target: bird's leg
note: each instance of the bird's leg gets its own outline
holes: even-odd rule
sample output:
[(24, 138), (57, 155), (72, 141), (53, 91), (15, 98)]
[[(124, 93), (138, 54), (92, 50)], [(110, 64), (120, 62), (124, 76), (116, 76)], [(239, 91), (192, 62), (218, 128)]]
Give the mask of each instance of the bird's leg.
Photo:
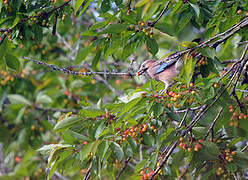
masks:
[(167, 89), (169, 85), (167, 82), (164, 82), (165, 88), (159, 92), (161, 95), (165, 93), (167, 93)]

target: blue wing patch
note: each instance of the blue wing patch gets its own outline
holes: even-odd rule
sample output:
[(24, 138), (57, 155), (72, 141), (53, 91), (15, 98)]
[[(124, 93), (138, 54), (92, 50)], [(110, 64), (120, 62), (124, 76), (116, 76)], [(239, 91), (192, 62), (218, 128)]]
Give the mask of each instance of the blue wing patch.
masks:
[(165, 62), (161, 64), (157, 69), (155, 73), (156, 74), (158, 74), (162, 72), (167, 68), (170, 63), (169, 62)]

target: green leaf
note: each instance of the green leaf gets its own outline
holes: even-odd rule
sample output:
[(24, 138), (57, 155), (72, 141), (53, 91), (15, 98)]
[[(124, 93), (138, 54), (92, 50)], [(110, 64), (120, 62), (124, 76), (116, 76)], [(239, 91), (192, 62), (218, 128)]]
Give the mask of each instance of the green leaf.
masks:
[(134, 99), (133, 100), (125, 104), (121, 110), (120, 115), (119, 113), (120, 116), (128, 112), (138, 103), (142, 100), (142, 97)]
[(76, 13), (84, 2), (86, 0), (77, 0), (76, 2), (75, 9), (75, 13)]
[(210, 142), (204, 142), (206, 141), (202, 142), (203, 146), (201, 150), (198, 153), (197, 151), (198, 155), (198, 159), (199, 158), (202, 160), (215, 160), (219, 157), (218, 156), (220, 153), (219, 147), (214, 143)]
[(148, 3), (150, 0), (141, 0), (139, 2), (138, 0), (138, 4), (137, 2), (135, 6), (137, 8), (142, 6)]
[(13, 28), (18, 24), (20, 20), (20, 16), (18, 15), (17, 15), (12, 25), (12, 29)]
[(194, 10), (198, 18), (199, 18), (200, 12), (199, 6), (191, 3), (189, 2), (188, 2), (190, 5)]
[(103, 0), (101, 5), (101, 9), (103, 13), (105, 13), (110, 9), (111, 5), (110, 0)]
[(107, 152), (109, 148), (109, 141), (103, 141), (99, 144), (98, 148), (98, 152), (97, 155), (98, 153), (101, 161), (102, 161)]
[(71, 146), (73, 145), (63, 144), (48, 144), (50, 145), (45, 145), (37, 150), (38, 151), (42, 151), (40, 152), (44, 151), (44, 152), (53, 150), (54, 149), (69, 148), (73, 147)]
[(21, 95), (17, 94), (11, 94), (7, 95), (7, 96), (9, 100), (10, 100), (11, 104), (18, 104), (29, 105), (30, 107), (31, 103), (31, 102), (26, 99), (26, 98)]
[(158, 45), (155, 39), (151, 38), (146, 36), (146, 45), (149, 52), (154, 56), (158, 51)]
[(98, 50), (92, 62), (92, 70), (94, 70), (94, 71), (98, 69), (99, 68), (100, 60), (101, 52), (103, 51), (99, 50)]
[(197, 60), (191, 57), (188, 59), (187, 59), (184, 70), (185, 70), (185, 76), (187, 83), (187, 87), (189, 87), (189, 85), (193, 76), (195, 68), (196, 61)]
[(79, 18), (82, 14), (83, 13), (84, 13), (86, 9), (87, 9), (90, 4), (92, 0), (87, 0), (87, 1), (84, 5), (83, 9), (82, 10), (78, 16)]
[(80, 63), (86, 58), (93, 48), (93, 46), (88, 46), (90, 47), (86, 47), (82, 49), (81, 48), (76, 57), (75, 63), (78, 64)]
[(81, 110), (80, 111), (79, 113), (81, 117), (93, 118), (99, 116), (101, 116), (105, 114), (105, 111), (91, 107), (87, 107)]
[(102, 28), (106, 26), (108, 22), (106, 21), (99, 21), (101, 22), (97, 22), (91, 26), (89, 30), (96, 30)]
[(104, 120), (97, 128), (95, 134), (95, 139), (98, 139), (100, 136), (102, 132), (103, 132), (106, 127)]
[(66, 117), (60, 121), (55, 125), (54, 130), (59, 130), (63, 128), (67, 128), (72, 126), (74, 124), (82, 120), (81, 117), (77, 116), (73, 116), (71, 117)]
[(133, 150), (133, 151), (137, 148), (137, 144), (134, 139), (130, 136), (128, 136), (127, 139), (128, 142)]
[(84, 145), (79, 153), (79, 157), (80, 161), (84, 161), (89, 155), (93, 147), (94, 143), (94, 142), (90, 143), (89, 143), (85, 145)]
[(70, 131), (71, 136), (77, 140), (85, 141), (89, 141), (90, 139), (90, 138), (84, 135), (78, 133), (71, 130)]
[(36, 103), (39, 104), (49, 104), (53, 102), (52, 98), (45, 94), (39, 93), (37, 97), (36, 98)]
[(127, 29), (127, 25), (121, 24), (111, 24), (107, 26), (104, 30), (99, 33), (104, 34), (109, 34), (107, 33), (111, 34), (116, 33), (120, 33), (125, 30)]
[(248, 166), (248, 156), (243, 152), (237, 151), (235, 156), (233, 162), (240, 167), (242, 167), (243, 168)]
[(232, 173), (236, 172), (237, 170), (237, 165), (236, 165), (233, 163), (227, 163), (225, 167), (227, 170), (228, 171)]
[(120, 145), (114, 142), (112, 142), (113, 150), (115, 154), (116, 155), (119, 162), (122, 161), (123, 157), (124, 157), (124, 153)]
[(141, 161), (135, 166), (135, 173), (139, 173), (144, 167), (146, 164), (146, 159), (145, 159)]
[(189, 41), (183, 41), (185, 42), (181, 43), (181, 46), (188, 48), (192, 48), (198, 45), (198, 43)]
[(126, 147), (125, 153), (127, 157), (133, 157), (133, 151), (130, 145), (129, 145), (127, 142)]
[(150, 146), (154, 146), (155, 140), (153, 137), (154, 136), (152, 136), (147, 133), (143, 134), (144, 143)]
[(184, 28), (190, 21), (193, 16), (194, 15), (190, 12), (186, 12), (188, 13), (184, 13), (181, 15), (181, 19), (179, 21), (178, 28), (179, 26), (177, 33), (181, 32)]
[(7, 53), (6, 53), (4, 57), (6, 63), (8, 67), (9, 67), (17, 71), (18, 71), (20, 67), (20, 63), (17, 57), (11, 54)]

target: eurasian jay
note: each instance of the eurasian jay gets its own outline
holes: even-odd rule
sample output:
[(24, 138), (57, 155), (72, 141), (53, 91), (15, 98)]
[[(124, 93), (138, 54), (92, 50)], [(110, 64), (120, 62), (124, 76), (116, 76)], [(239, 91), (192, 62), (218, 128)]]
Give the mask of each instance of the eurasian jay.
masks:
[(150, 59), (143, 62), (140, 68), (137, 73), (138, 76), (143, 74), (143, 73), (147, 71), (150, 77), (156, 80), (161, 81), (165, 84), (165, 88), (162, 92), (166, 92), (168, 87), (172, 81), (173, 79), (173, 77), (178, 76), (182, 67), (184, 62), (183, 59), (185, 52), (186, 51), (180, 51), (182, 52), (177, 52), (165, 58), (158, 61), (156, 60)]

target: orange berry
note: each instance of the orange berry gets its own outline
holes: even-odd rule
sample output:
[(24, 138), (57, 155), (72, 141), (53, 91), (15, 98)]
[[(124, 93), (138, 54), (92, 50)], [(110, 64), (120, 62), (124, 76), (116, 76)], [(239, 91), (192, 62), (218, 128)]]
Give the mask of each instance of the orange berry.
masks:
[(18, 163), (21, 161), (21, 158), (17, 156), (15, 158), (15, 162)]
[(171, 92), (170, 90), (169, 95), (172, 96), (174, 92), (172, 90)]
[(145, 171), (143, 169), (140, 173), (140, 175), (144, 175), (145, 173)]
[(119, 79), (115, 81), (116, 85), (120, 85), (121, 84), (121, 80)]
[(236, 155), (236, 152), (234, 151), (231, 152), (232, 155)]
[(67, 90), (65, 90), (64, 94), (67, 96), (71, 93)]
[(237, 13), (238, 14), (240, 15), (242, 12), (242, 10), (238, 10)]
[(193, 87), (195, 85), (192, 83), (190, 83), (190, 87)]
[(105, 116), (107, 118), (109, 118), (109, 111), (106, 111)]

